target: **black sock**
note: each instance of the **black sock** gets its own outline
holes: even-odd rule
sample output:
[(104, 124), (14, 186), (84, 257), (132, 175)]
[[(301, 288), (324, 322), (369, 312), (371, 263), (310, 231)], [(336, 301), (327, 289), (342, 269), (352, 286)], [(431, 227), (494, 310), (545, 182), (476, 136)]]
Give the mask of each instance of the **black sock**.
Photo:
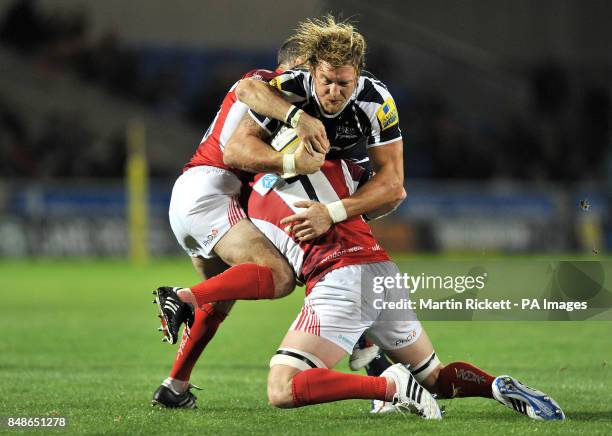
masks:
[(365, 368), (368, 375), (371, 376), (379, 376), (388, 368), (393, 365), (392, 364), (381, 350), (376, 356)]

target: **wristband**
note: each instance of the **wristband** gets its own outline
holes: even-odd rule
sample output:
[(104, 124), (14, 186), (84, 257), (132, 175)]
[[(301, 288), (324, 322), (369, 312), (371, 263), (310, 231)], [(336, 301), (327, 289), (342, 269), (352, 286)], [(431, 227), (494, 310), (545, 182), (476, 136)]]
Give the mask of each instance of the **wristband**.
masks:
[(292, 115), (288, 122), (291, 126), (293, 129), (297, 128), (298, 123), (301, 116), (304, 112), (303, 110), (299, 109), (298, 109), (296, 113)]
[(327, 204), (326, 206), (330, 215), (334, 224), (346, 220), (348, 216), (345, 208), (341, 200)]
[(289, 154), (290, 153), (283, 153), (283, 171), (282, 178), (287, 178), (296, 176), (295, 157), (293, 153)]
[(292, 119), (296, 114), (299, 110), (295, 105), (291, 105), (285, 116), (285, 123), (291, 125), (291, 121)]

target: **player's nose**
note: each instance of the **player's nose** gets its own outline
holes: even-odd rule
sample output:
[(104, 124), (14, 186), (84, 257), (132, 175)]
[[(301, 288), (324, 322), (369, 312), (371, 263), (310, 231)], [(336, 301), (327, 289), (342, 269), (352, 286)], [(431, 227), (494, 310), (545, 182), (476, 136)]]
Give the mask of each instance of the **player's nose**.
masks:
[(337, 97), (341, 96), (340, 88), (339, 86), (335, 84), (331, 84), (330, 89), (330, 95), (333, 97)]

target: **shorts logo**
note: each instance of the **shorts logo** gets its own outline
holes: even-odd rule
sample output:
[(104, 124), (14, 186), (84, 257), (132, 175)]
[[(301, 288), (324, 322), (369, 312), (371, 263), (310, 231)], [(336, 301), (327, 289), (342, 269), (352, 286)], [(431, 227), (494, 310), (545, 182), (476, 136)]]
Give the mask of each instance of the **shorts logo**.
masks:
[(481, 384), (485, 382), (485, 380), (483, 376), (478, 375), (472, 371), (462, 369), (458, 369), (456, 373), (457, 378), (466, 381), (474, 382), (478, 384)]
[(398, 123), (398, 114), (393, 99), (389, 98), (383, 103), (376, 113), (376, 114), (381, 126), (381, 130), (383, 131), (392, 126)]
[(207, 235), (205, 240), (203, 244), (205, 248), (206, 247), (215, 239), (219, 232), (216, 228), (212, 228), (210, 234)]
[(416, 330), (411, 330), (405, 339), (399, 339), (395, 341), (395, 345), (398, 346), (403, 344), (412, 342), (416, 337)]
[(337, 336), (338, 340), (342, 342), (350, 347), (354, 347), (354, 343), (350, 340), (341, 334), (340, 334)]

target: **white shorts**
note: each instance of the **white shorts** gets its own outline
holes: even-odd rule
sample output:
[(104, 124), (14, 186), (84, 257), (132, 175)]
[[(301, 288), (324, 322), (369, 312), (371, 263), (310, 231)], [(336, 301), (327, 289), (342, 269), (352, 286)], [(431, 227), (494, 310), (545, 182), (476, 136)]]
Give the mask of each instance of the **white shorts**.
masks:
[(221, 237), (235, 224), (247, 216), (238, 202), (242, 184), (235, 174), (220, 168), (209, 166), (198, 166), (189, 169), (180, 176), (175, 182), (172, 193), (169, 210), (169, 218), (171, 227), (178, 242), (189, 256), (211, 258), (216, 256), (212, 250)]
[[(290, 328), (292, 330), (307, 332), (324, 338), (336, 344), (351, 355), (354, 345), (365, 331), (369, 338), (384, 350), (391, 350), (404, 347), (415, 342), (423, 331), (414, 311), (408, 309), (394, 310), (392, 314), (389, 309), (382, 309), (381, 301), (397, 301), (402, 291), (395, 289), (388, 289), (379, 294), (372, 291), (372, 277), (394, 276), (400, 271), (392, 261), (359, 265), (353, 265), (333, 270), (324, 276), (312, 289), (311, 293), (306, 297), (302, 310)], [(404, 298), (408, 299), (408, 292), (403, 292)]]

